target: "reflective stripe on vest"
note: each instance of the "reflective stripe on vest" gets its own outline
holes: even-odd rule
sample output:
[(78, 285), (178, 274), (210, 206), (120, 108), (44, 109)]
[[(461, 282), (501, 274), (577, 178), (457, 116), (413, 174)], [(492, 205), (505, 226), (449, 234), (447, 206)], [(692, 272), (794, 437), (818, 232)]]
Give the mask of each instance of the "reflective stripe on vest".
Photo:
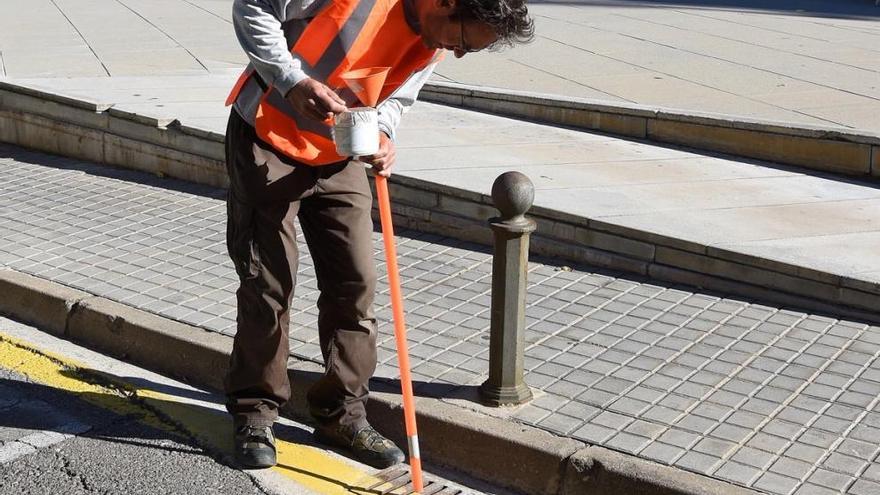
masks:
[[(347, 89), (339, 75), (350, 70), (373, 67), (391, 67), (382, 90), (379, 101), (385, 100), (413, 74), (430, 63), (437, 52), (424, 46), (419, 35), (415, 34), (406, 22), (401, 0), (334, 0), (308, 22), (300, 20), (284, 23), (284, 31), (293, 54), (302, 61), (303, 70), (311, 77), (326, 84), (337, 92), (349, 107), (361, 106), (354, 93)], [(311, 165), (323, 165), (338, 162), (346, 158), (337, 154), (331, 137), (329, 121), (317, 122), (298, 114), (282, 95), (270, 86), (263, 94), (256, 111), (254, 123), (258, 136), (278, 151), (296, 160)], [(244, 87), (254, 83), (252, 68), (242, 74), (227, 99), (227, 105), (235, 102)]]

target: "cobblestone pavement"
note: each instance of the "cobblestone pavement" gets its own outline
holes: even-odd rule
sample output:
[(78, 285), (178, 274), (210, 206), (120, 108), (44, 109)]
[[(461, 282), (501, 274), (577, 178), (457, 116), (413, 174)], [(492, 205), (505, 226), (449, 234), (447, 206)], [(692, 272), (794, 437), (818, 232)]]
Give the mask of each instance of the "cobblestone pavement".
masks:
[[(880, 328), (661, 284), (583, 267), (573, 269), (545, 260), (530, 263), (527, 317), (526, 381), (537, 390), (534, 401), (511, 412), (511, 418), (559, 434), (776, 494), (880, 494)], [(227, 334), (234, 332), (234, 272), (226, 256), (224, 191), (7, 147), (0, 145), (0, 266), (36, 275), (165, 316)], [(433, 235), (401, 230), (398, 237), (414, 375), (419, 393), (463, 398), (487, 377), (491, 257), (487, 248)], [(304, 242), (291, 327), (291, 353), (301, 359), (320, 360), (315, 328), (317, 288), (307, 249)], [(379, 377), (394, 379), (397, 370), (385, 279), (381, 280), (377, 311), (381, 326)], [(376, 260), (382, 270), (381, 236), (376, 232)]]

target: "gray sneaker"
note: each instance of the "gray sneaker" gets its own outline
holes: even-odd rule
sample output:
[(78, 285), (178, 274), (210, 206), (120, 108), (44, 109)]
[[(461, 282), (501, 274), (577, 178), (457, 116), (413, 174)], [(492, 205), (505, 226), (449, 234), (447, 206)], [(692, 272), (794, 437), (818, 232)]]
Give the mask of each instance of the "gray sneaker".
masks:
[(315, 440), (322, 444), (334, 446), (348, 450), (354, 459), (375, 468), (382, 469), (404, 462), (405, 456), (402, 450), (397, 447), (394, 443), (383, 436), (369, 425), (357, 431), (353, 436), (349, 436), (339, 429), (315, 429), (314, 436)]
[(240, 468), (247, 469), (260, 469), (272, 467), (276, 464), (276, 452), (274, 432), (271, 426), (251, 426), (245, 425), (236, 428), (234, 434), (234, 455), (235, 461)]

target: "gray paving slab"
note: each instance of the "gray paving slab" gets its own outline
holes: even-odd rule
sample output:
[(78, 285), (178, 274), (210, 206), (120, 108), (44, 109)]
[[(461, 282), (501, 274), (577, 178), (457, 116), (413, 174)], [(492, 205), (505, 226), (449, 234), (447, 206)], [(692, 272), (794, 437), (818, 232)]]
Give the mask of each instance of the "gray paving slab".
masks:
[[(863, 260), (877, 255), (874, 250), (864, 248), (879, 241), (876, 232), (856, 232), (832, 235), (818, 235), (813, 237), (789, 238), (782, 240), (770, 240), (725, 244), (719, 244), (718, 246), (762, 258), (776, 260), (798, 266), (803, 266), (805, 258), (822, 252), (821, 261), (813, 266), (825, 272), (857, 274), (857, 279), (876, 282), (878, 278), (869, 274), (874, 272), (861, 272), (864, 265)], [(840, 247), (846, 245), (846, 250)]]
[[(723, 209), (695, 212), (689, 215), (671, 218), (668, 213), (646, 213), (638, 215), (607, 217), (616, 224), (637, 229), (652, 229), (660, 223), (664, 225), (663, 233), (677, 239), (705, 242), (712, 245), (745, 241), (794, 239), (802, 237), (874, 231), (876, 212), (880, 205), (875, 199), (836, 202), (832, 204), (822, 203), (785, 205), (766, 207), (749, 207), (734, 209)], [(865, 264), (873, 264), (874, 259), (866, 259)], [(816, 260), (822, 256), (817, 253)], [(816, 219), (829, 219), (824, 221)]]
[[(510, 420), (774, 494), (807, 493), (869, 493), (880, 481), (877, 436), (880, 432), (880, 327), (635, 279), (583, 266), (563, 269), (552, 260), (533, 260), (529, 267), (529, 302), (526, 313), (526, 381), (535, 388), (536, 398), (527, 405), (507, 411)], [(3, 146), (0, 173), (0, 217), (4, 264), (175, 319), (227, 334), (234, 331), (234, 271), (225, 256), (222, 191)], [(491, 257), (482, 247), (438, 236), (403, 230), (397, 233), (416, 390), (436, 394), (435, 384), (452, 385), (448, 400), (458, 401), (486, 378)], [(295, 357), (321, 362), (316, 333), (314, 273), (304, 242), (297, 293), (292, 307), (291, 352)], [(378, 378), (397, 378), (380, 234), (374, 234), (380, 279), (377, 313), (380, 323)], [(53, 229), (57, 224), (77, 227), (64, 233)], [(173, 234), (168, 238), (146, 233), (159, 230)], [(219, 280), (215, 287), (198, 281)]]

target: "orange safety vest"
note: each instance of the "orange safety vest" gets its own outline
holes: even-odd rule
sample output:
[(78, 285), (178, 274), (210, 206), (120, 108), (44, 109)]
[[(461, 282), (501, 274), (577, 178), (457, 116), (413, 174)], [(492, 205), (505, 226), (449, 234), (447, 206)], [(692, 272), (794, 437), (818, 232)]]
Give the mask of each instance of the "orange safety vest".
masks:
[[(425, 47), (419, 35), (406, 23), (402, 0), (332, 0), (313, 19), (298, 21), (303, 25), (285, 30), (292, 53), (302, 61), (303, 70), (310, 76), (336, 90), (349, 107), (360, 106), (357, 97), (346, 87), (340, 75), (350, 70), (391, 66), (378, 101), (384, 101), (413, 74), (427, 66), (435, 56), (436, 50)], [(330, 132), (330, 122), (317, 122), (297, 113), (278, 91), (269, 86), (264, 92), (258, 106), (254, 122), (257, 136), (278, 151), (300, 162), (315, 166), (335, 163), (347, 158), (337, 154)], [(227, 106), (235, 102), (242, 89), (253, 74), (253, 69), (247, 69), (239, 78), (226, 101)]]

